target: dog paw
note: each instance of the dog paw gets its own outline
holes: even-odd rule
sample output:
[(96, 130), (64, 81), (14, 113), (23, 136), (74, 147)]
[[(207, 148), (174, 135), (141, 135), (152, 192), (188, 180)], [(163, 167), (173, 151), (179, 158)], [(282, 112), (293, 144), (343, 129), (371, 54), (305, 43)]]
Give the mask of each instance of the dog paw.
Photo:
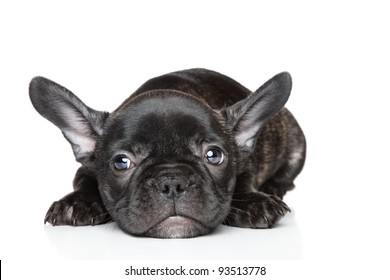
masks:
[(276, 196), (262, 193), (246, 193), (244, 194), (235, 195), (234, 194), (230, 212), (224, 223), (233, 226), (249, 228), (270, 228), (280, 220), (286, 213), (290, 211), (289, 207), (280, 199)]
[(53, 202), (48, 211), (45, 217), (44, 223), (48, 222), (54, 226), (61, 225), (81, 226), (102, 224), (107, 222), (111, 220), (110, 216), (106, 210), (100, 198), (87, 197), (83, 194), (78, 192), (73, 192), (58, 201)]

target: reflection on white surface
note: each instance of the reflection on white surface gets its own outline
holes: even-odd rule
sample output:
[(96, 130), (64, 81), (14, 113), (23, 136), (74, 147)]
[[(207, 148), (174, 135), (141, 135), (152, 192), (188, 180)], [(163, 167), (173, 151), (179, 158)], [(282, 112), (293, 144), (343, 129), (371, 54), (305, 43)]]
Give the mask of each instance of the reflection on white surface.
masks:
[(288, 213), (277, 226), (271, 229), (247, 229), (224, 226), (220, 226), (211, 234), (205, 236), (189, 239), (160, 239), (135, 237), (122, 232), (114, 222), (105, 225), (80, 227), (60, 226), (54, 227), (50, 225), (45, 225), (45, 231), (50, 242), (60, 257), (72, 259), (302, 259), (302, 240), (300, 230), (294, 219), (294, 213)]

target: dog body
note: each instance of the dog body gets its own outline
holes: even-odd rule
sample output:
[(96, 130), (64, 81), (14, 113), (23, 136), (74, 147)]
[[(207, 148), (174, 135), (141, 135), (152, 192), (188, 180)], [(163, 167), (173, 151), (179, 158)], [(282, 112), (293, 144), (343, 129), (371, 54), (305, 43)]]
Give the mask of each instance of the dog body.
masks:
[(82, 164), (74, 179), (74, 192), (53, 203), (44, 219), (54, 225), (91, 225), (104, 223), (112, 219), (126, 232), (135, 235), (165, 238), (192, 237), (207, 234), (222, 223), (240, 227), (263, 228), (272, 226), (289, 210), (282, 200), (285, 193), (294, 187), (293, 181), (303, 167), (306, 149), (305, 138), (296, 120), (284, 106), (291, 92), (291, 79), (289, 73), (282, 73), (274, 77), (253, 93), (235, 81), (221, 74), (206, 69), (192, 69), (167, 74), (148, 81), (111, 113), (97, 111), (88, 107), (68, 90), (44, 78), (38, 77), (33, 79), (30, 85), (30, 98), (38, 112), (59, 127), (71, 145), (77, 161)]

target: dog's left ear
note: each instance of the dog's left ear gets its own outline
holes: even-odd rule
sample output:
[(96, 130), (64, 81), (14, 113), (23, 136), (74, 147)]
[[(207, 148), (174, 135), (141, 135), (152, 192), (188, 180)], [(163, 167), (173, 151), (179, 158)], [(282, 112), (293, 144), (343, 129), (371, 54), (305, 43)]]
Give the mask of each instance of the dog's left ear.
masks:
[(29, 93), (32, 104), (39, 113), (58, 127), (69, 142), (71, 144), (76, 160), (84, 165), (88, 163), (94, 152), (97, 139), (103, 132), (103, 126), (110, 113), (93, 110), (85, 105), (80, 99), (67, 89), (49, 80), (42, 77), (36, 77), (30, 82)]
[(253, 151), (258, 134), (267, 122), (269, 120), (283, 108), (289, 97), (292, 86), (292, 80), (290, 74), (286, 72), (284, 72), (275, 76), (268, 81), (257, 90), (245, 99), (240, 101), (233, 105), (224, 109), (223, 112), (227, 118), (227, 122), (233, 132), (236, 143), (239, 148), (240, 156), (245, 158)]

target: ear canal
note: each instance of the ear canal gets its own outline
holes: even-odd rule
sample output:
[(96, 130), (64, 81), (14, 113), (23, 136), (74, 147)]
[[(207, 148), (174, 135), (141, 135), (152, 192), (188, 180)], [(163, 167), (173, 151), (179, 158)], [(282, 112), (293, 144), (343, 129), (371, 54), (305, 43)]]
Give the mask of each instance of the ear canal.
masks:
[(225, 109), (225, 114), (227, 118), (227, 122), (233, 131), (236, 142), (239, 147), (248, 152), (252, 151), (258, 135), (264, 125), (276, 114), (283, 108), (289, 97), (292, 86), (291, 74), (284, 72), (275, 76), (268, 81), (257, 90), (251, 94), (245, 99), (240, 101)]
[(94, 110), (85, 105), (80, 99), (67, 89), (49, 80), (42, 77), (36, 77), (30, 82), (29, 92), (30, 98), (34, 107), (40, 114), (58, 127), (62, 132), (65, 137), (70, 143), (77, 161), (85, 163), (94, 152), (97, 139), (103, 132), (103, 125), (109, 114), (107, 113)]

